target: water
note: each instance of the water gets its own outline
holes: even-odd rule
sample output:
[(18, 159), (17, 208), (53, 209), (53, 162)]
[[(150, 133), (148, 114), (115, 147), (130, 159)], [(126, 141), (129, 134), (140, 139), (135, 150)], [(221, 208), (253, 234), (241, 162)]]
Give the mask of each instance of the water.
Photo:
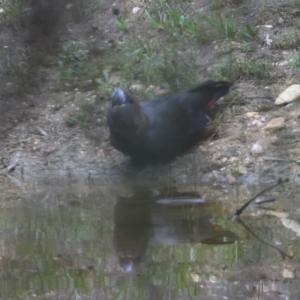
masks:
[(247, 209), (241, 217), (250, 230), (230, 219), (236, 209), (262, 187), (241, 185), (233, 186), (201, 186), (191, 189), (161, 182), (123, 182), (119, 180), (94, 182), (89, 184), (78, 183), (42, 186), (16, 191), (10, 199), (3, 202), (0, 211), (1, 240), (0, 245), (0, 293), (1, 299), (211, 299), (300, 299), (298, 274), (299, 270), (299, 241), (300, 229), (297, 207), (297, 192), (291, 193), (291, 184), (279, 187), (269, 192), (264, 198), (276, 197), (280, 201), (265, 206), (267, 210), (260, 208)]

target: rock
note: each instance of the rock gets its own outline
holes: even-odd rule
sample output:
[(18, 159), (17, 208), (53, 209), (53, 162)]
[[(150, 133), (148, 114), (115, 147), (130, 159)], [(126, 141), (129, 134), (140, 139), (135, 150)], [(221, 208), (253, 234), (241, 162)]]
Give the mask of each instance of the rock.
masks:
[(248, 118), (252, 118), (257, 115), (258, 115), (258, 112), (248, 112), (244, 115)]
[(257, 143), (253, 144), (253, 145), (251, 149), (251, 153), (254, 154), (261, 154), (263, 153), (263, 149), (261, 145)]
[(251, 124), (254, 126), (259, 127), (261, 127), (265, 124), (261, 121), (256, 119), (254, 120), (253, 120)]
[(221, 160), (222, 165), (223, 164), (226, 163), (228, 159), (226, 158), (228, 157), (223, 157)]
[(244, 160), (244, 165), (246, 166), (250, 166), (253, 162), (252, 158), (250, 156), (246, 156)]
[(253, 173), (247, 173), (242, 176), (241, 175), (241, 180), (247, 184), (252, 185), (254, 185), (258, 183), (258, 175), (257, 175)]
[(140, 7), (136, 7), (138, 6), (134, 7), (132, 10), (132, 13), (135, 14), (140, 10)]
[(229, 163), (234, 163), (238, 161), (238, 158), (236, 157), (231, 157), (229, 161), (231, 162)]
[(149, 93), (150, 91), (150, 93), (154, 92), (155, 88), (155, 86), (151, 85), (145, 90)]
[(116, 76), (111, 76), (109, 80), (109, 83), (113, 85), (119, 85), (120, 83), (120, 78)]
[(227, 180), (229, 184), (235, 184), (236, 182), (236, 181), (235, 177), (230, 174), (229, 174), (225, 177), (227, 177)]
[(283, 270), (282, 269), (282, 274), (283, 278), (295, 279), (296, 277), (296, 269), (294, 267), (290, 266), (285, 266)]
[(144, 86), (141, 84), (133, 84), (132, 86), (131, 84), (130, 90), (132, 90), (134, 92), (140, 92), (144, 90)]
[(150, 85), (147, 89), (146, 91), (152, 93), (154, 93), (156, 95), (161, 95), (167, 93), (167, 90), (164, 89), (158, 86), (156, 86)]
[(274, 118), (270, 121), (268, 123), (264, 128), (265, 130), (270, 131), (275, 131), (284, 127), (285, 121), (283, 117), (276, 117), (278, 118)]
[(285, 103), (289, 103), (296, 100), (300, 99), (300, 84), (294, 84), (289, 87), (279, 95), (275, 101), (275, 105), (280, 105)]

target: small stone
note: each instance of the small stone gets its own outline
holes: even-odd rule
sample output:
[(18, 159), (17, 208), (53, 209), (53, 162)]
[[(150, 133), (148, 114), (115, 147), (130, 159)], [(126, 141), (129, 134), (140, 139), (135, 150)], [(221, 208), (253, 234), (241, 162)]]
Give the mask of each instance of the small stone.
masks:
[(236, 181), (235, 177), (230, 174), (229, 174), (225, 177), (227, 177), (227, 180), (229, 184), (235, 184), (236, 182)]
[(252, 158), (250, 156), (246, 156), (248, 157), (245, 157), (244, 161), (244, 165), (247, 166), (251, 165), (253, 162)]
[(223, 164), (226, 163), (228, 159), (226, 158), (228, 157), (223, 157), (221, 160), (221, 161)]
[(257, 127), (261, 127), (265, 124), (259, 120), (256, 120), (256, 119), (252, 121), (252, 125)]
[(264, 128), (265, 130), (270, 131), (275, 131), (284, 127), (285, 121), (283, 117), (276, 117), (278, 118), (274, 118), (270, 121), (269, 122)]
[(154, 92), (155, 92), (156, 95), (162, 95), (167, 93), (167, 90), (162, 88), (158, 86), (159, 87), (156, 87)]
[(135, 92), (139, 92), (143, 90), (144, 90), (144, 89), (143, 85), (139, 84), (133, 84), (132, 86), (131, 84), (130, 90), (134, 91)]
[(289, 87), (279, 95), (275, 101), (275, 105), (280, 105), (285, 103), (289, 103), (300, 99), (300, 84), (294, 84)]
[(238, 161), (238, 158), (236, 157), (231, 157), (229, 161), (231, 162), (229, 163), (234, 163)]
[(195, 272), (191, 272), (191, 278), (194, 282), (199, 283), (201, 280), (201, 276)]
[(155, 88), (155, 86), (151, 85), (147, 88), (146, 92), (147, 90), (148, 93), (151, 92), (149, 93), (154, 92)]
[(140, 10), (140, 7), (136, 7), (138, 6), (134, 7), (132, 10), (132, 13), (135, 14)]
[(244, 115), (248, 118), (252, 118), (257, 115), (258, 115), (258, 112), (248, 112)]
[(263, 149), (261, 145), (257, 143), (253, 144), (253, 145), (251, 149), (251, 153), (254, 154), (261, 154), (263, 153)]
[(287, 66), (289, 62), (288, 60), (286, 60), (276, 63), (276, 65), (281, 66)]
[(282, 274), (283, 278), (287, 278), (294, 279), (296, 278), (296, 269), (292, 266), (285, 266), (282, 272)]
[(116, 76), (111, 76), (109, 80), (110, 84), (115, 85), (121, 84), (120, 83), (120, 78)]

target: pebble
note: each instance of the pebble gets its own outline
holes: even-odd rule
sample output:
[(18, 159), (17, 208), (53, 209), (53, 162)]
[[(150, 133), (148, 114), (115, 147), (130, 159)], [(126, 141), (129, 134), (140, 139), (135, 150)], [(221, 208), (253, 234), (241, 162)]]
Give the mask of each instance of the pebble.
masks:
[(251, 149), (251, 153), (254, 154), (262, 154), (263, 152), (263, 148), (259, 143), (255, 143), (255, 145), (254, 143)]
[(261, 121), (259, 120), (253, 120), (252, 123), (252, 125), (257, 127), (261, 127), (265, 124)]
[(109, 80), (110, 84), (114, 85), (118, 85), (120, 82), (120, 78), (116, 76), (111, 76)]
[(142, 84), (133, 84), (132, 86), (131, 84), (130, 90), (134, 91), (135, 92), (139, 92), (143, 90), (144, 90), (144, 88)]
[(227, 160), (227, 157), (223, 157), (221, 160), (221, 164), (222, 162), (223, 164), (227, 162), (228, 158)]
[(248, 112), (244, 115), (248, 118), (252, 118), (257, 115), (258, 115), (258, 112)]
[(292, 102), (300, 99), (300, 84), (295, 84), (290, 86), (279, 95), (275, 101), (275, 105), (279, 105)]
[(238, 161), (238, 158), (236, 157), (231, 157), (230, 159), (230, 163), (234, 163)]
[(227, 180), (229, 184), (235, 184), (236, 182), (236, 181), (235, 177), (230, 174), (229, 174), (225, 177), (227, 177)]
[(244, 165), (247, 166), (251, 165), (253, 162), (252, 158), (248, 156), (246, 157), (245, 157), (244, 161)]
[(140, 10), (140, 7), (136, 7), (138, 6), (134, 7), (132, 10), (132, 13), (135, 14)]
[(275, 131), (284, 127), (285, 121), (283, 117), (277, 117), (272, 119), (268, 122), (268, 124), (263, 128), (267, 131)]

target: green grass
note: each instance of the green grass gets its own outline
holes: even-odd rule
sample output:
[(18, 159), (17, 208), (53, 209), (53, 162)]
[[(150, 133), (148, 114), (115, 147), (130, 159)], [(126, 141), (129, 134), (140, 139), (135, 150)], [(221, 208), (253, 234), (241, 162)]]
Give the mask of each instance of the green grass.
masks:
[(209, 13), (202, 16), (207, 26), (209, 32), (210, 31), (214, 37), (222, 39), (233, 39), (237, 36), (238, 32), (238, 28), (234, 17), (230, 17), (226, 18), (224, 17), (219, 13)]
[(244, 79), (253, 79), (258, 80), (270, 77), (272, 76), (272, 69), (271, 62), (266, 59), (261, 59), (253, 58), (250, 56), (246, 56), (242, 58), (238, 58), (235, 56), (231, 56), (223, 59), (216, 64), (212, 69), (212, 75), (216, 78), (224, 80), (225, 79), (233, 81), (243, 78)]
[(167, 89), (176, 90), (193, 84), (196, 80), (197, 68), (191, 68), (191, 64), (193, 64), (193, 54), (187, 55), (185, 59), (179, 56), (175, 48), (167, 45), (161, 45), (154, 41), (149, 41), (141, 38), (137, 38), (133, 41), (128, 41), (119, 46), (115, 54), (114, 63), (118, 66), (121, 73), (121, 77), (125, 79), (125, 82), (130, 83), (138, 79), (148, 85), (160, 85)]
[(186, 36), (192, 37), (199, 41), (206, 41), (208, 38), (202, 23), (197, 19), (192, 17), (187, 11), (187, 7), (185, 10), (184, 8), (174, 4), (169, 4), (162, 0), (158, 0), (153, 2), (150, 10), (146, 10), (145, 12), (147, 16), (150, 21), (152, 27), (157, 29), (166, 31), (170, 37), (177, 39), (183, 38), (181, 37)]
[(60, 68), (61, 73), (60, 75), (62, 80), (76, 80), (83, 71), (86, 63), (89, 58), (89, 51), (83, 43), (77, 43), (73, 41), (70, 41), (64, 44), (62, 48), (62, 52), (58, 56), (58, 64)]
[(74, 125), (79, 125), (83, 127), (88, 128), (92, 127), (95, 121), (93, 117), (93, 116), (95, 109), (95, 105), (90, 103), (86, 102), (82, 103), (78, 109), (70, 114), (69, 115), (66, 121), (66, 124), (71, 127), (76, 126)]
[(289, 62), (289, 66), (294, 69), (300, 67), (300, 56), (299, 51), (295, 50), (293, 50), (290, 57)]
[(239, 31), (239, 33), (240, 37), (244, 40), (250, 41), (253, 40), (257, 40), (259, 37), (259, 29), (257, 28), (252, 27), (248, 24), (243, 28)]
[(115, 22), (118, 28), (123, 31), (128, 32), (129, 30), (128, 23), (125, 17), (121, 16), (119, 18), (118, 16), (115, 20)]
[(272, 48), (279, 49), (289, 49), (294, 48), (300, 46), (300, 34), (299, 29), (295, 27), (292, 27), (287, 29), (282, 33), (284, 34), (276, 35), (277, 36), (273, 35), (271, 36), (272, 42)]
[(0, 19), (6, 17), (12, 20), (20, 21), (23, 15), (24, 6), (30, 2), (30, 0), (13, 0), (5, 2), (5, 3), (1, 1), (0, 4), (0, 9), (4, 11), (0, 15)]

